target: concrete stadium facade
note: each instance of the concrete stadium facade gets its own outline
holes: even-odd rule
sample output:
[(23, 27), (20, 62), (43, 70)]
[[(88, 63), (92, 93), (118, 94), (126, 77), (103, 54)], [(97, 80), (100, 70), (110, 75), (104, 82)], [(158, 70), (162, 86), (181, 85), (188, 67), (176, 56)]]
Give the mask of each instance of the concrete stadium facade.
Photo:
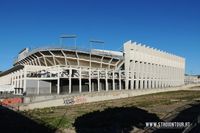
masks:
[(34, 95), (59, 94), (67, 94), (87, 92), (98, 92), (102, 91), (119, 90), (149, 89), (179, 86), (184, 84), (185, 62), (184, 58), (154, 49), (134, 42), (129, 41), (123, 44), (123, 52), (104, 50), (86, 50), (66, 48), (41, 48), (30, 51), (26, 49), (19, 53), (18, 58), (14, 63), (14, 66), (10, 69), (1, 73), (0, 76), (0, 85), (10, 85), (15, 87), (15, 94)]

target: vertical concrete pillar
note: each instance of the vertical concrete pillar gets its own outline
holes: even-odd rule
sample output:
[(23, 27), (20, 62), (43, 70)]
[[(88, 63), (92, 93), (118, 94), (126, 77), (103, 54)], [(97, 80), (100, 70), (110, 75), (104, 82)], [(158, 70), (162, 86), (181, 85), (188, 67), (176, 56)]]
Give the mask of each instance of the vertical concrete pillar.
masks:
[(57, 94), (60, 94), (60, 78), (57, 78)]
[(179, 72), (179, 68), (176, 68), (177, 72), (177, 86), (181, 85), (180, 84), (180, 77)]
[(167, 73), (166, 71), (166, 87), (169, 87), (169, 66), (167, 66), (166, 69)]
[(149, 84), (148, 88), (151, 89), (152, 87), (151, 83), (152, 81), (152, 63), (150, 63), (149, 66), (148, 73), (149, 71), (148, 75), (149, 73)]
[(169, 81), (168, 76), (168, 66), (166, 66), (166, 83), (165, 84), (167, 88), (168, 86), (168, 79)]
[(147, 72), (148, 67), (149, 67), (147, 62), (145, 63), (144, 64), (144, 77), (145, 83), (144, 88), (147, 89), (147, 83), (148, 77), (147, 79), (148, 75), (148, 70)]
[(172, 78), (171, 83), (173, 87), (174, 85), (174, 71), (172, 66), (171, 68)]
[(60, 69), (58, 67), (58, 70), (57, 77), (58, 75), (57, 80), (57, 93), (59, 96), (60, 92)]
[(72, 84), (71, 80), (72, 70), (70, 66), (69, 71), (69, 94), (71, 94), (72, 90), (72, 85), (71, 82)]
[(175, 83), (175, 86), (177, 86), (177, 70), (175, 66), (174, 69), (174, 77), (175, 81), (174, 79)]
[(171, 77), (171, 73), (170, 75), (171, 70), (170, 72), (170, 66), (168, 66), (168, 86), (170, 86), (171, 82), (170, 84)]
[(169, 66), (169, 74), (170, 72), (169, 79), (169, 85), (171, 88), (172, 84), (172, 72), (171, 74), (172, 70), (171, 72), (171, 66)]
[(164, 64), (163, 69), (163, 88), (165, 88), (165, 83), (166, 79), (165, 74), (166, 76), (166, 66)]
[(82, 90), (82, 86), (81, 83), (82, 85), (81, 80), (81, 75), (82, 71), (80, 67), (79, 70), (79, 91), (81, 94)]
[(115, 71), (113, 70), (112, 74), (113, 86), (113, 90), (115, 90)]
[[(15, 72), (13, 72), (13, 84), (11, 84), (15, 87), (14, 88), (16, 88), (15, 85), (16, 76), (15, 78)], [(14, 94), (16, 94), (16, 89), (15, 89)]]
[(98, 74), (97, 82), (98, 86), (98, 92), (100, 92), (100, 72), (101, 71), (97, 70)]
[(176, 76), (176, 68), (174, 66), (174, 86), (176, 86), (176, 79), (177, 81)]
[(91, 84), (91, 67), (89, 70), (89, 91), (90, 93), (92, 91), (91, 87), (92, 89)]
[(105, 73), (105, 77), (106, 75), (105, 79), (106, 89), (107, 92), (108, 90), (108, 73), (106, 68)]
[(163, 67), (164, 66), (160, 65), (160, 88), (163, 88), (162, 84), (163, 86), (163, 80), (162, 76), (163, 72)]
[(166, 66), (164, 64), (163, 69), (163, 88), (165, 88), (166, 76)]
[(159, 79), (160, 81), (159, 76), (159, 64), (157, 64), (157, 86), (156, 84), (157, 87), (155, 88), (159, 88)]
[(119, 90), (123, 89), (121, 87), (121, 70), (119, 70)]
[(177, 77), (176, 72), (177, 74), (176, 69), (174, 66), (174, 80), (175, 78), (174, 82), (174, 86), (178, 85), (177, 84)]
[[(13, 71), (11, 74), (11, 85), (13, 85), (13, 79), (14, 81), (13, 75)], [(12, 94), (15, 94), (15, 90), (14, 93)]]
[(20, 73), (20, 87), (18, 88), (21, 88), (21, 93), (24, 93), (22, 92), (23, 84), (22, 86), (23, 77), (22, 79), (23, 71), (21, 68)]
[(158, 76), (158, 88), (162, 88), (161, 87), (160, 85), (161, 85), (160, 72), (160, 64), (158, 64), (158, 72), (157, 70)]
[(151, 68), (152, 72), (151, 74), (152, 78), (151, 81), (152, 79), (151, 85), (152, 83), (152, 88), (156, 87), (153, 85), (155, 85), (154, 82), (155, 79), (154, 78), (155, 73), (154, 69), (155, 65), (154, 67), (155, 64), (151, 64), (152, 70)]
[(170, 73), (170, 68), (171, 67), (167, 66), (167, 85), (169, 88), (170, 84), (170, 76), (169, 71)]
[(124, 58), (128, 57), (127, 58), (125, 61), (125, 89), (128, 90), (129, 86), (129, 79), (130, 75), (129, 74), (130, 63), (129, 56), (131, 56), (127, 54), (129, 53), (125, 54), (126, 57)]
[(143, 62), (143, 89), (147, 88), (146, 87), (146, 69), (145, 71), (146, 67), (145, 69), (146, 65), (146, 64), (147, 63)]
[(158, 82), (159, 80), (158, 84), (158, 88), (161, 88), (161, 65), (159, 63), (158, 68)]
[(144, 62), (140, 62), (140, 89), (141, 89), (145, 88), (143, 87), (143, 83), (144, 79), (143, 80), (144, 76), (144, 70), (143, 72), (144, 66)]
[(170, 81), (170, 86), (173, 86), (173, 70), (171, 66), (170, 68), (170, 74), (171, 72)]
[(27, 76), (27, 72), (26, 65), (24, 67), (24, 81), (23, 88), (23, 92), (26, 93), (26, 82), (27, 78), (26, 80)]
[(148, 87), (146, 88), (151, 89), (151, 63), (148, 64), (148, 70), (147, 68), (148, 74)]
[(166, 66), (166, 87), (169, 87), (169, 68), (170, 67)]
[(13, 85), (14, 78), (13, 73), (12, 71), (11, 76), (11, 85)]
[(167, 76), (167, 66), (165, 66), (165, 87), (167, 87), (167, 79), (168, 81)]
[(156, 84), (155, 88), (158, 88), (159, 86), (159, 80), (158, 71), (159, 67), (158, 69), (158, 64), (156, 64), (155, 68), (156, 66)]
[(138, 61), (134, 63), (137, 63), (135, 64), (136, 66), (136, 83), (135, 81), (136, 85), (135, 83), (136, 89), (138, 89), (139, 83), (139, 62)]
[(157, 86), (157, 75), (156, 77), (157, 73), (157, 69), (156, 71), (157, 68), (155, 63), (154, 66), (154, 88), (158, 87)]
[(159, 63), (158, 68), (158, 88), (161, 88), (161, 76), (160, 72), (161, 68), (160, 70), (161, 67)]
[[(18, 83), (17, 81), (18, 85), (17, 83), (18, 88), (20, 88), (20, 70), (18, 70)], [(20, 94), (20, 89), (19, 92)]]
[(173, 66), (173, 86), (175, 86), (175, 81), (176, 83), (175, 79), (175, 75), (174, 72), (175, 74), (174, 68)]
[(176, 82), (175, 73), (175, 68), (173, 66), (173, 77), (174, 81), (173, 79), (173, 84), (175, 87)]
[(178, 76), (177, 74), (178, 80), (178, 86), (181, 85), (180, 80), (181, 82), (180, 78), (181, 79), (180, 73), (180, 69), (178, 68), (177, 68), (177, 72)]
[(134, 87), (134, 73), (135, 65), (135, 61), (132, 61), (131, 64), (131, 88), (133, 91)]
[[(16, 75), (17, 79), (16, 82), (17, 80), (16, 88), (19, 88), (19, 71), (18, 69)], [(18, 93), (19, 93), (19, 92), (18, 91)]]
[[(15, 73), (15, 88), (17, 88), (17, 77), (18, 79), (17, 74), (17, 70)], [(17, 93), (18, 95), (18, 90)]]
[(165, 80), (164, 81), (165, 68), (163, 64), (162, 66), (162, 70), (161, 68), (162, 73), (161, 78), (162, 76), (162, 88), (164, 88), (164, 84)]
[(91, 50), (90, 53), (90, 63), (89, 61), (90, 65), (90, 69), (91, 67)]
[(164, 88), (164, 84), (165, 80), (164, 76), (165, 72), (165, 68), (162, 64), (162, 88)]
[(181, 68), (181, 78), (182, 76), (181, 81), (182, 86), (184, 83), (184, 75), (185, 73), (184, 68)]

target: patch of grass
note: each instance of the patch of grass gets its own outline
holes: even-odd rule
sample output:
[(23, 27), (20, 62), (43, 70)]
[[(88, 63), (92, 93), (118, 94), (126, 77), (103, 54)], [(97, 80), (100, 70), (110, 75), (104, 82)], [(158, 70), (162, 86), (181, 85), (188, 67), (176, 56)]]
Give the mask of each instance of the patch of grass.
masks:
[(61, 116), (57, 117), (44, 117), (42, 118), (43, 122), (48, 123), (48, 125), (52, 126), (50, 127), (59, 128), (68, 128), (72, 126), (71, 124), (73, 124), (71, 122), (72, 120), (65, 116)]

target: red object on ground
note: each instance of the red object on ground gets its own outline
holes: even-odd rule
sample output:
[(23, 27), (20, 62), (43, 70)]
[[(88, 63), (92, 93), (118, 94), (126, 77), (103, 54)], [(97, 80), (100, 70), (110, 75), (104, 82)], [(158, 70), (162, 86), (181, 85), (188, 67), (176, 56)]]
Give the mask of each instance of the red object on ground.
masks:
[(22, 98), (7, 98), (9, 99), (5, 99), (1, 101), (1, 104), (8, 105), (10, 105), (22, 103)]

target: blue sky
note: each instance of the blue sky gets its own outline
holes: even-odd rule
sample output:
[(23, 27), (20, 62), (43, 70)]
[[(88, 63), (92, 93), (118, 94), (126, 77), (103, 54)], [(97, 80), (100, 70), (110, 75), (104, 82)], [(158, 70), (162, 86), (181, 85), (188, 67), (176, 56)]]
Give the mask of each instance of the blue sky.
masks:
[[(124, 42), (128, 40), (132, 40), (141, 43), (175, 54), (182, 56), (186, 58), (186, 73), (200, 74), (200, 23), (200, 0), (0, 0), (0, 70), (5, 70), (11, 67), (14, 58), (20, 50), (26, 47), (36, 48), (37, 47), (55, 45), (59, 43), (59, 36), (62, 34), (77, 34), (77, 46), (88, 48), (89, 46), (88, 41), (92, 38), (105, 41), (105, 49), (119, 50)], [(72, 42), (66, 40), (63, 45), (71, 45)]]

